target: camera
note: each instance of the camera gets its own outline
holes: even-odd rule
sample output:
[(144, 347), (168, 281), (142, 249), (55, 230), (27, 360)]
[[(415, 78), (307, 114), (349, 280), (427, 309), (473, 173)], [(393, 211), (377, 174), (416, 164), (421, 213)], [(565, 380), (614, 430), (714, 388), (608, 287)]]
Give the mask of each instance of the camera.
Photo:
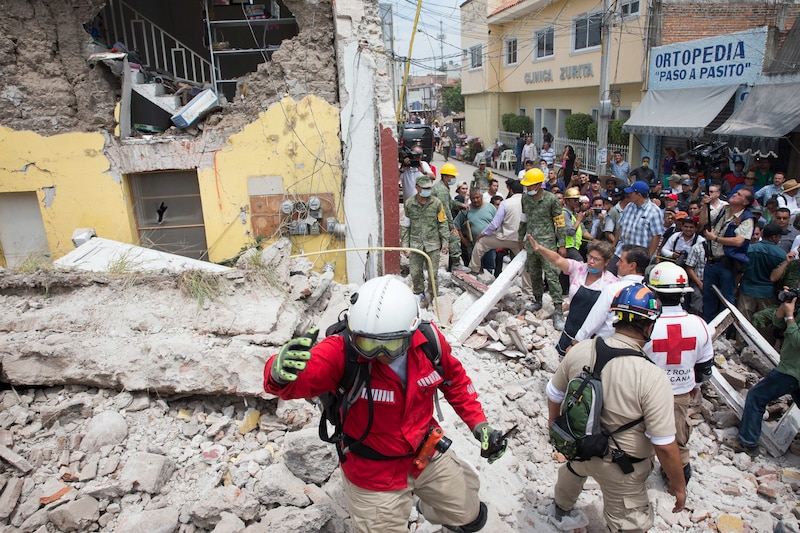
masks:
[(600, 208), (592, 208), (593, 211), (595, 215), (599, 215), (601, 214), (603, 210)]
[(800, 288), (791, 288), (793, 289), (783, 290), (777, 293), (777, 298), (780, 303), (784, 303), (793, 299), (800, 297)]

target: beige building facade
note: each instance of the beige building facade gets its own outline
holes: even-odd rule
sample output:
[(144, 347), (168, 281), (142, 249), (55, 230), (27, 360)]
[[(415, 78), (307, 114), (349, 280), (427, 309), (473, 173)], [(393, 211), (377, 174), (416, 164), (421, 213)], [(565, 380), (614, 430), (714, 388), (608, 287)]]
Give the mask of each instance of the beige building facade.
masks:
[(596, 120), (600, 97), (602, 43), (602, 24), (611, 24), (609, 83), (610, 89), (608, 96), (614, 107), (614, 118), (626, 119), (641, 99), (646, 70), (647, 15), (645, 2), (624, 0), (616, 3), (616, 11), (604, 13), (602, 4), (592, 0), (513, 0), (503, 3), (496, 0), (467, 0), (461, 7), (463, 61), (462, 76), (462, 91), (465, 97), (466, 131), (471, 135), (493, 138), (501, 127), (501, 116), (506, 113), (523, 114), (532, 117), (535, 140), (540, 139), (542, 126), (556, 137), (566, 136), (564, 122), (569, 115), (580, 112), (592, 114)]

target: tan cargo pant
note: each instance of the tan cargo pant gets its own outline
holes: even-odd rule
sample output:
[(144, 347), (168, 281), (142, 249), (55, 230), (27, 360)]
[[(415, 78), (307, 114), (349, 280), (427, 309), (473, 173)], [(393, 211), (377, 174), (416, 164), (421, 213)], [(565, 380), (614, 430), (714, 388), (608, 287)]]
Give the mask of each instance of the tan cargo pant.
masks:
[(355, 533), (408, 533), (408, 521), (415, 494), (420, 498), (420, 509), (426, 520), (434, 524), (457, 525), (468, 524), (476, 519), (480, 510), (479, 491), (480, 484), (477, 472), (469, 465), (460, 460), (453, 451), (448, 451), (437, 460), (431, 462), (417, 479), (409, 475), (407, 488), (395, 491), (379, 492), (362, 489), (344, 479), (344, 490)]
[[(605, 458), (596, 457), (588, 461), (575, 461), (562, 465), (558, 471), (558, 477), (555, 488), (555, 503), (562, 509), (567, 511), (572, 510), (582, 490), (588, 475), (593, 477), (600, 486), (603, 495), (604, 507), (604, 517), (610, 531), (645, 532), (654, 524), (654, 512), (648, 498), (646, 481), (654, 466), (652, 459), (646, 459), (633, 465), (634, 473), (624, 475), (618, 465), (612, 462), (609, 455)], [(570, 471), (568, 465), (570, 465), (574, 473)]]
[[(506, 248), (512, 251), (512, 257), (516, 256), (522, 248), (522, 243), (515, 240), (503, 240), (499, 239), (493, 235), (488, 235), (480, 238), (474, 246), (469, 267), (474, 274), (480, 271), (482, 257), (488, 250), (499, 248)], [(532, 287), (530, 274), (526, 268), (522, 273), (522, 288), (525, 295), (532, 295)]]
[(676, 425), (676, 440), (680, 453), (682, 465), (685, 466), (690, 463), (690, 453), (687, 444), (691, 434), (691, 427), (689, 423), (689, 419), (688, 412), (691, 400), (690, 393), (683, 394), (674, 396), (674, 414)]

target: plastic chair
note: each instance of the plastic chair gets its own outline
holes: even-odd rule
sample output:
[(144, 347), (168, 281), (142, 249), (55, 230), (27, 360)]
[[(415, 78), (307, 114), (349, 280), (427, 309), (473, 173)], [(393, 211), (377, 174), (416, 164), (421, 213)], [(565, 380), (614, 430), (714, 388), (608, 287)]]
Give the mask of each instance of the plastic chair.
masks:
[(512, 165), (516, 164), (517, 159), (515, 154), (513, 150), (504, 150), (501, 155), (497, 162), (497, 168), (502, 170), (505, 165), (506, 170), (512, 170)]

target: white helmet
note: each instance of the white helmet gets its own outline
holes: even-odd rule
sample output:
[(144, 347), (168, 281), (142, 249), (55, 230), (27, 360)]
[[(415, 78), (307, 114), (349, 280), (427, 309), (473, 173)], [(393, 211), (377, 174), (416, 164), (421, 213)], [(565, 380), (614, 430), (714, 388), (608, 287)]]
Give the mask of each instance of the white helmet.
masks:
[(680, 293), (693, 292), (692, 288), (688, 286), (689, 281), (687, 273), (683, 268), (672, 262), (663, 262), (654, 266), (650, 272), (647, 284), (654, 291), (667, 294), (676, 294)]
[(372, 359), (382, 354), (394, 360), (404, 354), (410, 344), (410, 338), (420, 323), (419, 314), (419, 300), (405, 283), (392, 276), (382, 276), (368, 281), (352, 296), (348, 319), (348, 326), (354, 346), (361, 356)]

